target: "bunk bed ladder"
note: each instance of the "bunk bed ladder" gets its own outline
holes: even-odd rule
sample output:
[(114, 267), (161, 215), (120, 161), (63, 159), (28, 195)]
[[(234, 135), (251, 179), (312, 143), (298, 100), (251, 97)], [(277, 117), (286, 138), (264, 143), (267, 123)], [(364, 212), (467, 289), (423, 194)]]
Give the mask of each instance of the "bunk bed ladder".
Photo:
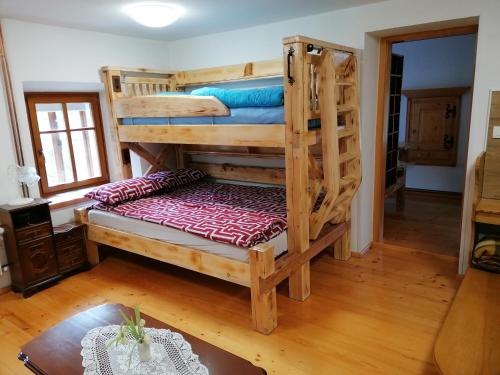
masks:
[(351, 55), (341, 64), (337, 68), (336, 82), (338, 83), (337, 89), (341, 97), (339, 106), (343, 111), (341, 115), (343, 118), (343, 130), (339, 130), (339, 141), (340, 193), (335, 203), (334, 208), (330, 214), (329, 219), (332, 224), (337, 224), (342, 222), (346, 223), (347, 229), (341, 240), (334, 245), (335, 257), (342, 260), (349, 259), (351, 252), (350, 246), (351, 204), (352, 200), (359, 187), (361, 180), (361, 153), (359, 127), (359, 112), (358, 79), (357, 61), (355, 55)]
[[(319, 56), (311, 56), (311, 81), (316, 83), (311, 85), (312, 99), (311, 118), (317, 113), (319, 108), (321, 121), (322, 157), (322, 169), (311, 153), (309, 158), (310, 196), (310, 204), (311, 214), (309, 228), (311, 240), (317, 239), (326, 223), (338, 224), (345, 221), (348, 229), (341, 240), (335, 245), (335, 258), (345, 260), (350, 257), (350, 205), (361, 181), (359, 130), (359, 119), (357, 81), (357, 67), (355, 54), (341, 55), (324, 49)], [(318, 207), (318, 199), (322, 201)], [(315, 75), (316, 68), (319, 72)]]

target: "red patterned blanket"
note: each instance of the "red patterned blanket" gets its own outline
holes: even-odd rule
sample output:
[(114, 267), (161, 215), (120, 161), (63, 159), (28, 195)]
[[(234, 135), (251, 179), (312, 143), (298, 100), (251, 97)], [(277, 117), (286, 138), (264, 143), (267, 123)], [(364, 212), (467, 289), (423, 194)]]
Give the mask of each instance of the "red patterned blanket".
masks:
[(164, 225), (215, 241), (248, 248), (277, 236), (287, 228), (286, 215), (286, 197), (285, 190), (281, 188), (246, 186), (204, 182), (184, 186), (166, 194), (148, 197), (116, 205), (96, 204), (94, 208), (111, 212), (124, 216)]

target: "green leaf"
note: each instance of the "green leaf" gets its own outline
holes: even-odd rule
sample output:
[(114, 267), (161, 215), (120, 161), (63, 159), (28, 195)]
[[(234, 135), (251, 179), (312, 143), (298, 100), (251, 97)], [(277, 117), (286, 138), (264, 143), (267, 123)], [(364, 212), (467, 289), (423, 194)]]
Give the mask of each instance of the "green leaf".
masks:
[(140, 316), (140, 308), (137, 304), (134, 309), (135, 315), (135, 325), (139, 325), (140, 319), (141, 319)]
[(133, 323), (130, 318), (125, 315), (121, 309), (119, 312), (127, 326), (133, 325)]

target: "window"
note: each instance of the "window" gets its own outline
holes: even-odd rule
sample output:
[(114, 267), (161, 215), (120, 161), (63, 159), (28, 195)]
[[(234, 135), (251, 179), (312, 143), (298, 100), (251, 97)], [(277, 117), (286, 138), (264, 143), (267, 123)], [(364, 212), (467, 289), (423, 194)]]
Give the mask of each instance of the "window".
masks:
[(34, 151), (38, 172), (41, 177), (41, 192), (44, 196), (65, 191), (81, 188), (103, 183), (108, 181), (108, 175), (98, 93), (27, 93), (26, 99)]

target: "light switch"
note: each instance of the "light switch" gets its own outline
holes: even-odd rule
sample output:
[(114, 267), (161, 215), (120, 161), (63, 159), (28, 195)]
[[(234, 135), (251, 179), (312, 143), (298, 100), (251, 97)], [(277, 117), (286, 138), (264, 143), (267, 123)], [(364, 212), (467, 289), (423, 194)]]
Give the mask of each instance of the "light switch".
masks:
[(493, 128), (493, 138), (500, 138), (500, 125), (494, 125)]

